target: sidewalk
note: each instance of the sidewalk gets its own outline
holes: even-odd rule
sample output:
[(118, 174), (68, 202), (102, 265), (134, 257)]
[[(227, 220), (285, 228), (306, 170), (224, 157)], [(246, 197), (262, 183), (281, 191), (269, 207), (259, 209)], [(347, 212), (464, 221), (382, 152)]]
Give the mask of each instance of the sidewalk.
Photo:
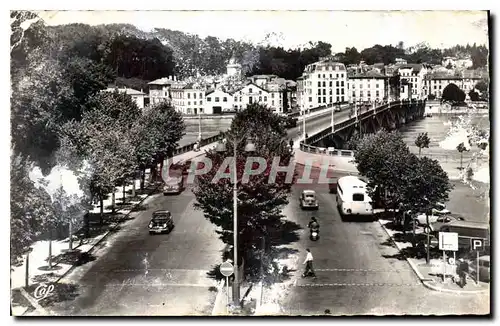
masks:
[[(140, 180), (135, 180), (136, 190), (136, 196), (132, 199), (132, 183), (125, 187), (125, 202), (123, 202), (123, 186), (115, 187), (115, 215), (111, 214), (112, 197), (110, 193), (103, 202), (104, 210), (104, 224), (96, 227), (91, 223), (96, 219), (90, 218), (91, 226), (91, 238), (79, 239), (74, 234), (73, 247), (74, 254), (69, 252), (69, 238), (52, 242), (52, 270), (48, 269), (48, 254), (49, 240), (35, 242), (29, 255), (29, 286), (44, 282), (51, 283), (60, 281), (75, 267), (82, 263), (76, 257), (83, 257), (93, 259), (91, 252), (102, 240), (129, 216), (132, 212), (155, 192), (157, 185), (148, 183), (149, 170), (146, 170), (146, 178), (145, 191), (141, 194), (140, 187)], [(18, 290), (25, 287), (26, 258), (21, 265), (14, 267), (11, 272), (11, 290), (16, 292), (15, 297), (21, 297)], [(205, 149), (209, 149), (212, 144), (204, 147), (198, 152), (193, 151), (174, 157), (174, 162), (192, 159), (203, 154)], [(13, 315), (19, 316), (29, 310), (27, 306), (13, 304), (11, 297)], [(92, 215), (98, 215), (100, 211), (100, 205), (94, 205), (93, 209), (88, 212)], [(20, 300), (29, 305), (27, 300)]]
[[(442, 252), (437, 252), (440, 256), (439, 258), (431, 252), (430, 264), (427, 264), (425, 258), (416, 258), (416, 252), (411, 243), (412, 231), (407, 231), (407, 238), (405, 239), (401, 231), (395, 231), (392, 227), (392, 220), (379, 219), (379, 222), (401, 254), (408, 262), (411, 267), (424, 286), (432, 290), (443, 292), (457, 293), (461, 294), (486, 293), (490, 291), (490, 283), (480, 282), (476, 285), (474, 280), (468, 279), (466, 286), (462, 288), (452, 280), (456, 273), (456, 265), (452, 264), (446, 263), (445, 282), (443, 282), (443, 278), (444, 266), (442, 256)], [(421, 227), (418, 227), (416, 231), (416, 238), (425, 241), (426, 235)]]

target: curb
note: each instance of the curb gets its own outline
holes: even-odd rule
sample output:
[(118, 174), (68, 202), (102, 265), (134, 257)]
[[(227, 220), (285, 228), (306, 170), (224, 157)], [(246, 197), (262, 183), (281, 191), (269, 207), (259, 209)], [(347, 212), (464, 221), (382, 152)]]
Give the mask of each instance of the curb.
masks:
[[(430, 279), (425, 279), (418, 270), (417, 266), (412, 262), (405, 256), (405, 259), (408, 263), (413, 271), (417, 276), (422, 283), (429, 280)], [(389, 238), (401, 254), (402, 249), (393, 238), (385, 226), (379, 218), (378, 221), (381, 226), (389, 237)]]
[(211, 315), (213, 316), (217, 316), (221, 314), (217, 311), (221, 308), (220, 307), (223, 295), (223, 288), (225, 284), (225, 282), (224, 280), (220, 280), (218, 285), (217, 286), (217, 294), (215, 299), (214, 304)]
[(454, 290), (442, 288), (431, 284), (431, 283), (435, 283), (434, 280), (430, 281), (425, 280), (427, 281), (422, 281), (422, 282), (425, 287), (435, 291), (447, 293), (464, 294), (476, 294), (487, 293), (491, 290), (489, 289), (478, 290), (472, 291), (468, 291)]

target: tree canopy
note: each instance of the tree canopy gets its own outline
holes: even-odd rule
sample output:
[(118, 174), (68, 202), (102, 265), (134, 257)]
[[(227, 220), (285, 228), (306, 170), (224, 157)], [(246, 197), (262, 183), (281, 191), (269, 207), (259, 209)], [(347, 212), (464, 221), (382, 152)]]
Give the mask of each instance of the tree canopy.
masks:
[(465, 101), (466, 96), (465, 92), (460, 89), (456, 84), (450, 83), (443, 89), (442, 98), (443, 101), (454, 103), (461, 103)]

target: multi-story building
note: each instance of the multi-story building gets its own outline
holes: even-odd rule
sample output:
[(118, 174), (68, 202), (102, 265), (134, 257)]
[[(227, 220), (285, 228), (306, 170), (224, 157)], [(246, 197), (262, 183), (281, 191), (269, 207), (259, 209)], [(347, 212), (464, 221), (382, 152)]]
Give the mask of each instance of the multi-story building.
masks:
[(176, 83), (176, 77), (169, 76), (167, 77), (161, 78), (148, 83), (149, 87), (149, 92), (150, 104), (154, 104), (158, 103), (162, 101), (171, 101), (172, 97), (171, 96), (170, 90), (173, 84)]
[(299, 106), (301, 110), (305, 110), (309, 108), (331, 105), (348, 101), (347, 86), (347, 72), (344, 64), (335, 61), (328, 57), (323, 58), (319, 61), (306, 66), (302, 76), (302, 82)]
[(476, 77), (468, 77), (456, 76), (440, 74), (430, 74), (426, 76), (424, 82), (426, 87), (426, 91), (425, 96), (433, 95), (437, 98), (441, 98), (444, 88), (448, 85), (453, 83), (454, 84), (464, 91), (466, 95), (473, 89), (477, 83), (482, 78)]
[(411, 86), (411, 98), (421, 99), (425, 97), (425, 93), (424, 89), (425, 85), (424, 80), (425, 75), (429, 72), (430, 66), (423, 64), (406, 64), (399, 67), (398, 72), (399, 72), (401, 81), (406, 80)]
[(353, 103), (362, 102), (379, 102), (385, 100), (387, 100), (389, 83), (388, 84), (389, 77), (386, 76), (376, 71), (369, 71), (363, 74), (359, 74), (349, 77), (347, 92), (349, 96), (349, 101)]
[(205, 93), (205, 108), (204, 112), (208, 114), (219, 114), (225, 111), (230, 111), (234, 110), (233, 94), (227, 92), (220, 88), (210, 90)]
[(131, 88), (121, 87), (123, 88), (113, 87), (109, 87), (103, 91), (112, 92), (117, 91), (131, 96), (133, 101), (135, 102), (140, 109), (144, 109), (145, 105), (145, 100), (146, 94), (141, 91), (136, 90)]
[(206, 113), (211, 114), (211, 112), (205, 112), (205, 89), (202, 87), (194, 83), (176, 83), (171, 86), (170, 90), (172, 99), (172, 103), (175, 109), (179, 112), (186, 114), (193, 114)]
[(246, 85), (240, 88), (233, 90), (231, 93), (233, 97), (233, 107), (237, 110), (241, 110), (245, 108), (248, 104), (257, 103), (263, 104), (268, 106), (276, 112), (280, 102), (276, 92), (270, 92), (260, 86), (251, 82)]

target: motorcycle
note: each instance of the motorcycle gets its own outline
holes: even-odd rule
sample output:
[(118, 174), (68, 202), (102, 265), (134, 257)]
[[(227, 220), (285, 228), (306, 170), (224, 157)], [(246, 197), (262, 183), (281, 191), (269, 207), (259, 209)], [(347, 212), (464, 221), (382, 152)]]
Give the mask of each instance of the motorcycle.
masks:
[(311, 229), (310, 234), (310, 240), (315, 241), (317, 241), (319, 238), (319, 228), (317, 229)]

